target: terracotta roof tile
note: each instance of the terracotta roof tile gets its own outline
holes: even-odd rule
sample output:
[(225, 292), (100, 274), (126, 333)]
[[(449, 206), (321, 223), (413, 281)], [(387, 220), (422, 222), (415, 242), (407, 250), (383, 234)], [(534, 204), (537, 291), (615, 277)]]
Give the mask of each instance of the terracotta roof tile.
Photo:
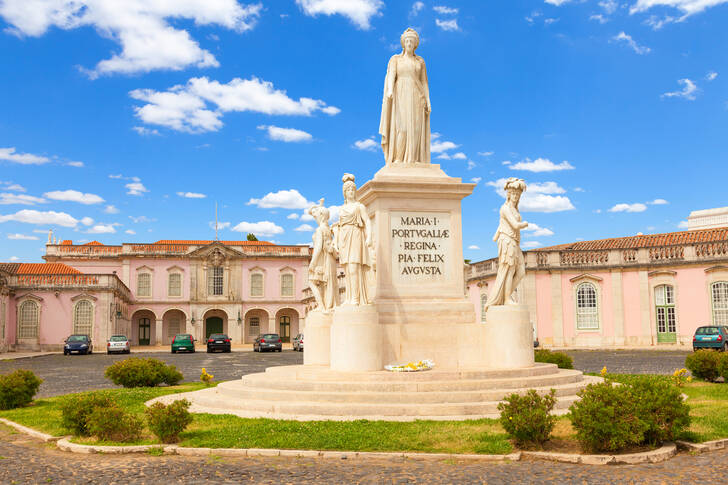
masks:
[(61, 243), (61, 245), (73, 245), (73, 241), (71, 240), (63, 240)]
[(21, 275), (40, 274), (51, 274), (55, 275), (60, 274), (82, 274), (82, 272), (76, 269), (61, 263), (20, 263), (13, 273)]
[(105, 245), (95, 240), (84, 244), (84, 246), (102, 246)]
[[(150, 244), (177, 244), (200, 245), (205, 245), (211, 243), (215, 241), (209, 240), (160, 240), (156, 242)], [(250, 246), (269, 245), (273, 245), (273, 243), (266, 241), (217, 241), (225, 245), (236, 246)]]
[(0, 270), (10, 274), (16, 274), (17, 270), (20, 265), (20, 263), (0, 263)]
[(578, 251), (587, 250), (632, 249), (679, 245), (705, 242), (728, 241), (728, 227), (716, 228), (647, 235), (642, 235), (587, 241), (580, 241), (536, 249), (533, 251), (546, 251), (571, 250)]

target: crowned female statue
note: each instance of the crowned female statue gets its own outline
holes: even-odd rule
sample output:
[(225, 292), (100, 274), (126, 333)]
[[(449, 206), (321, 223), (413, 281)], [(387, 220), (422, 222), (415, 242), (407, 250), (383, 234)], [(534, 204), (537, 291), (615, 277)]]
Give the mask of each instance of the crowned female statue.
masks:
[(498, 244), (498, 269), (495, 283), (485, 307), (485, 312), (490, 306), (507, 305), (517, 304), (512, 298), (513, 293), (525, 275), (525, 261), (520, 246), (520, 231), (528, 226), (527, 222), (522, 222), (518, 207), (521, 195), (526, 189), (525, 181), (517, 178), (508, 178), (504, 186), (506, 194), (506, 200), (500, 210), (500, 222), (493, 239)]
[(339, 302), (339, 290), (337, 278), (337, 270), (336, 255), (333, 238), (333, 234), (328, 222), (330, 213), (328, 209), (323, 205), (324, 199), (321, 199), (318, 204), (311, 207), (308, 212), (316, 221), (318, 225), (313, 235), (313, 251), (308, 269), (310, 286), (316, 302), (320, 310), (325, 313), (330, 313)]
[(420, 41), (416, 30), (409, 28), (401, 35), (400, 41), (403, 49), (402, 53), (394, 55), (389, 60), (385, 82), (379, 132), (382, 137), (381, 142), (387, 164), (395, 164), (430, 163), (430, 119), (431, 107), (425, 61), (414, 53)]
[(373, 269), (371, 250), (371, 224), (368, 214), (364, 205), (356, 200), (356, 187), (354, 175), (346, 173), (342, 178), (345, 203), (341, 206), (339, 222), (335, 225), (335, 249), (339, 255), (339, 263), (344, 267), (346, 288), (344, 304), (357, 305), (365, 305), (370, 303), (368, 288), (368, 273)]

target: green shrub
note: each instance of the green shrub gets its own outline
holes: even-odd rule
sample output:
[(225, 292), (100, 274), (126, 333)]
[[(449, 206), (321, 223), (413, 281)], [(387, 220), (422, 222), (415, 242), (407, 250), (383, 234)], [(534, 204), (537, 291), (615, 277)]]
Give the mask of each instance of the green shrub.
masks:
[(89, 416), (97, 409), (110, 407), (114, 405), (112, 401), (108, 395), (102, 392), (92, 392), (73, 395), (66, 397), (61, 404), (62, 420), (62, 426), (76, 436), (87, 436), (91, 435), (88, 425)]
[(719, 371), (718, 369), (721, 358), (719, 353), (711, 350), (700, 350), (687, 356), (685, 361), (685, 365), (695, 377), (710, 382), (715, 381), (719, 375)]
[(669, 381), (655, 376), (640, 375), (631, 380), (629, 385), (637, 415), (646, 425), (643, 442), (654, 446), (662, 442), (676, 439), (690, 424), (689, 407), (684, 401), (680, 389)]
[(192, 422), (193, 418), (188, 409), (191, 403), (185, 399), (181, 400), (177, 400), (166, 407), (163, 403), (157, 402), (145, 410), (149, 427), (153, 434), (159, 438), (163, 443), (174, 443), (179, 441), (179, 434)]
[(4, 410), (11, 409), (28, 405), (33, 399), (43, 381), (36, 376), (33, 372), (28, 370), (19, 369), (7, 375), (0, 375), (0, 410)]
[(717, 369), (720, 376), (723, 376), (724, 382), (728, 383), (728, 352), (723, 352), (718, 354), (719, 356), (719, 360)]
[(537, 349), (535, 352), (535, 362), (557, 364), (558, 367), (564, 369), (573, 369), (573, 359), (568, 355), (562, 352), (553, 352), (547, 349)]
[(648, 427), (647, 423), (640, 419), (636, 411), (631, 388), (626, 385), (614, 385), (608, 380), (604, 382), (589, 385), (578, 393), (580, 400), (571, 405), (569, 417), (576, 432), (577, 439), (585, 450), (591, 452), (614, 451), (640, 444), (644, 438), (644, 434)]
[(137, 440), (140, 437), (143, 424), (141, 419), (125, 411), (116, 405), (108, 406), (96, 407), (88, 417), (87, 425), (89, 433), (101, 440), (106, 441), (124, 442)]
[(498, 403), (498, 409), (501, 413), (500, 422), (503, 427), (519, 446), (526, 446), (533, 444), (540, 446), (548, 441), (555, 425), (556, 417), (550, 414), (556, 402), (555, 393), (553, 388), (548, 395), (541, 396), (534, 390), (530, 388), (525, 395), (513, 394), (505, 397), (504, 402)]
[(139, 387), (154, 387), (162, 383), (170, 385), (176, 385), (183, 379), (183, 375), (172, 365), (168, 366), (163, 362), (159, 360), (150, 358), (129, 358), (117, 362), (107, 368), (104, 375), (115, 384), (128, 388)]

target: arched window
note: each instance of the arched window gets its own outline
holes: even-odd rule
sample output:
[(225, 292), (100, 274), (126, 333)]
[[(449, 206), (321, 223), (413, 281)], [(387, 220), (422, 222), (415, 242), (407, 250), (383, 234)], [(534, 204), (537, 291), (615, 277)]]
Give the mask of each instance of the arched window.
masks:
[(576, 324), (578, 330), (591, 330), (599, 328), (599, 320), (597, 294), (596, 288), (592, 283), (584, 282), (577, 287), (576, 297), (577, 301)]
[(91, 302), (87, 300), (80, 300), (74, 305), (73, 320), (73, 333), (78, 334), (92, 336), (93, 318), (93, 306)]
[(260, 297), (264, 296), (263, 277), (262, 273), (252, 273), (250, 279), (250, 295), (254, 297)]
[(486, 320), (486, 311), (487, 295), (485, 294), (481, 294), (480, 300), (481, 316), (481, 322), (485, 322)]
[(173, 297), (182, 297), (182, 275), (179, 273), (170, 273), (168, 277), (168, 296)]
[(673, 286), (669, 285), (661, 285), (654, 288), (655, 307), (655, 311), (657, 327), (657, 337), (659, 342), (675, 341), (676, 325), (674, 290)]
[(36, 338), (38, 337), (39, 318), (39, 308), (37, 303), (31, 300), (27, 300), (21, 304), (18, 313), (18, 333), (17, 338), (21, 339)]
[(137, 296), (142, 297), (152, 297), (151, 288), (151, 273), (139, 273), (137, 277)]
[(260, 333), (260, 318), (257, 316), (252, 316), (249, 320), (249, 336), (253, 337), (257, 337)]
[(281, 297), (294, 297), (294, 274), (281, 274)]
[(177, 334), (181, 333), (181, 321), (179, 316), (176, 315), (169, 318), (168, 329), (168, 336), (170, 339), (170, 344), (172, 338)]
[(214, 266), (209, 269), (208, 276), (208, 295), (219, 296), (223, 295), (223, 284), (224, 268), (221, 266)]
[(711, 285), (711, 291), (713, 315), (713, 325), (728, 325), (728, 282), (720, 282), (716, 282)]

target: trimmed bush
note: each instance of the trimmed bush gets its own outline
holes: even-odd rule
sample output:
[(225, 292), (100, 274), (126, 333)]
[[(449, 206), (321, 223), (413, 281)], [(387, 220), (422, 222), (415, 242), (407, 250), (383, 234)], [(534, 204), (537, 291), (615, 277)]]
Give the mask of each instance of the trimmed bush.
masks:
[(728, 352), (723, 352), (717, 355), (719, 355), (718, 367), (717, 368), (719, 375), (723, 377), (724, 382), (728, 383)]
[(549, 439), (555, 425), (556, 417), (550, 414), (556, 402), (555, 390), (551, 389), (549, 394), (541, 396), (534, 390), (530, 388), (525, 395), (513, 394), (505, 397), (504, 402), (498, 403), (498, 410), (501, 411), (500, 423), (506, 431), (516, 442), (520, 446), (527, 446), (533, 444), (541, 446)]
[(100, 392), (92, 392), (68, 396), (61, 405), (62, 417), (62, 426), (76, 436), (87, 436), (91, 435), (88, 425), (89, 417), (96, 409), (115, 406), (111, 399), (107, 394)]
[(715, 381), (719, 375), (719, 365), (721, 358), (721, 354), (711, 350), (700, 350), (687, 356), (685, 361), (685, 365), (695, 377), (710, 382)]
[(192, 422), (193, 418), (189, 411), (190, 402), (185, 399), (181, 400), (177, 400), (166, 406), (162, 402), (157, 402), (145, 410), (147, 417), (148, 425), (153, 434), (164, 443), (174, 443), (179, 441), (179, 434)]
[(116, 405), (105, 407), (96, 407), (88, 417), (87, 425), (89, 433), (101, 440), (106, 441), (122, 442), (135, 441), (140, 437), (143, 425), (141, 419), (125, 411)]
[(28, 370), (19, 369), (7, 375), (0, 375), (0, 410), (5, 410), (25, 406), (32, 402), (33, 398), (37, 392), (42, 381), (33, 372)]
[(689, 406), (684, 402), (680, 389), (669, 381), (656, 376), (640, 375), (633, 378), (629, 384), (637, 416), (647, 425), (642, 442), (653, 446), (665, 441), (670, 441), (675, 439), (690, 426)]
[(167, 365), (163, 362), (159, 360), (151, 358), (129, 358), (117, 362), (110, 366), (106, 369), (104, 375), (115, 384), (128, 388), (139, 387), (155, 387), (161, 383), (165, 383), (171, 386), (177, 384), (183, 379), (183, 375), (178, 371), (174, 365)]
[(575, 430), (577, 439), (586, 451), (591, 452), (616, 451), (642, 443), (648, 425), (637, 414), (634, 403), (631, 388), (626, 385), (614, 385), (608, 380), (604, 382), (589, 385), (578, 393), (580, 400), (570, 406), (570, 419)]
[(568, 355), (562, 352), (553, 352), (547, 349), (537, 349), (535, 352), (535, 362), (546, 363), (552, 363), (557, 364), (558, 367), (564, 369), (573, 369), (573, 359)]

